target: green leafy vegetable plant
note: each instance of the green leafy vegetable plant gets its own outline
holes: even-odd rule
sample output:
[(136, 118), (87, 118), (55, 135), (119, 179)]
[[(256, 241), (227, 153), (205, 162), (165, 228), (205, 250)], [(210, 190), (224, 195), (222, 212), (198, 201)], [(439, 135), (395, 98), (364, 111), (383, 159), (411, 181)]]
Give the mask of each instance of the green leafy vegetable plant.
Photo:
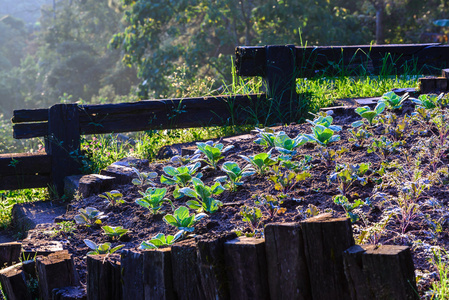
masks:
[(194, 226), (198, 221), (207, 216), (205, 213), (194, 214), (190, 215), (188, 208), (184, 206), (181, 206), (175, 210), (173, 215), (169, 214), (165, 215), (163, 219), (167, 224), (177, 227), (180, 230), (187, 232), (194, 232)]
[(427, 110), (430, 109), (434, 109), (434, 108), (443, 106), (442, 100), (444, 96), (444, 92), (439, 95), (433, 94), (421, 94), (417, 99), (415, 98), (410, 98), (411, 101), (417, 105), (417, 107), (423, 108)]
[(195, 198), (198, 200), (190, 200), (186, 203), (189, 207), (198, 211), (199, 212), (205, 211), (209, 213), (214, 213), (222, 206), (222, 202), (211, 197), (220, 194), (226, 189), (218, 181), (210, 187), (205, 185), (201, 180), (197, 178), (192, 179), (193, 188), (187, 187), (180, 189), (180, 193), (193, 198)]
[(224, 158), (223, 153), (227, 152), (235, 146), (231, 145), (230, 145), (224, 148), (223, 149), (224, 145), (220, 143), (215, 143), (212, 141), (211, 141), (204, 142), (198, 142), (196, 143), (198, 148), (198, 150), (196, 150), (195, 154), (203, 153), (204, 154), (206, 158), (204, 159), (198, 159), (205, 162), (209, 165), (208, 167), (212, 169), (216, 169), (218, 161)]
[(241, 207), (239, 214), (242, 216), (243, 221), (248, 223), (250, 227), (252, 232), (253, 232), (259, 227), (262, 217), (262, 213), (259, 207), (249, 207), (245, 205), (245, 206)]
[(382, 95), (381, 99), (380, 101), (385, 103), (387, 108), (391, 110), (401, 109), (404, 102), (406, 100), (410, 97), (408, 93), (406, 93), (402, 96), (398, 96), (395, 92), (391, 91)]
[(281, 214), (285, 212), (286, 210), (285, 208), (281, 208), (281, 203), (282, 205), (283, 201), (272, 195), (267, 194), (264, 194), (260, 195), (253, 195), (255, 196), (251, 197), (255, 199), (255, 204), (260, 206), (264, 208), (269, 214), (271, 218), (275, 216), (277, 214)]
[(225, 187), (230, 190), (233, 191), (237, 190), (237, 187), (243, 184), (242, 178), (250, 176), (257, 172), (249, 165), (245, 166), (242, 170), (236, 162), (228, 161), (222, 165), (221, 170), (225, 172), (227, 176), (221, 176), (214, 179), (219, 182), (226, 182)]
[(255, 128), (259, 133), (259, 138), (254, 141), (257, 144), (267, 147), (273, 147), (283, 155), (292, 156), (296, 154), (295, 148), (305, 144), (309, 140), (302, 135), (299, 135), (295, 138), (291, 138), (283, 131), (277, 132), (279, 133), (268, 132), (263, 129)]
[(269, 176), (269, 180), (275, 184), (275, 189), (281, 192), (283, 198), (295, 187), (297, 183), (311, 177), (311, 175), (309, 172), (305, 171), (298, 173), (288, 170), (282, 170), (279, 166), (273, 166), (274, 175)]
[(342, 127), (338, 125), (332, 125), (333, 120), (332, 116), (328, 115), (325, 114), (327, 113), (322, 113), (317, 115), (313, 114), (315, 117), (313, 121), (306, 119), (307, 122), (313, 126), (320, 125), (321, 125), (334, 131), (334, 132), (338, 132), (342, 130)]
[(364, 176), (370, 167), (370, 163), (362, 163), (353, 165), (349, 164), (337, 165), (335, 172), (328, 176), (328, 180), (331, 184), (335, 184), (341, 195), (346, 196), (348, 195), (351, 187), (355, 182), (359, 182), (362, 186), (367, 184), (367, 180)]
[(128, 229), (125, 229), (121, 226), (102, 226), (102, 230), (104, 231), (104, 234), (110, 237), (114, 240), (118, 240), (119, 239), (129, 231)]
[(357, 208), (365, 205), (365, 202), (360, 199), (355, 200), (352, 204), (349, 202), (348, 198), (342, 195), (335, 195), (333, 198), (334, 203), (338, 205), (341, 205), (350, 219), (352, 223), (354, 223), (360, 219), (359, 215), (353, 211)]
[(138, 177), (139, 178), (134, 178), (132, 181), (132, 183), (140, 188), (142, 188), (145, 186), (150, 185), (154, 186), (156, 184), (151, 180), (157, 177), (157, 173), (155, 172), (141, 172), (134, 167), (133, 166), (133, 170)]
[(169, 202), (173, 209), (173, 205), (170, 199), (166, 198), (164, 198), (166, 194), (167, 190), (166, 188), (149, 188), (144, 192), (139, 192), (142, 196), (142, 198), (135, 199), (135, 203), (150, 210), (151, 214), (156, 214), (162, 207), (163, 202)]
[(334, 135), (334, 130), (318, 124), (313, 127), (312, 128), (312, 134), (304, 134), (304, 138), (305, 136), (309, 142), (315, 142), (322, 146), (328, 146), (329, 144), (340, 140), (340, 135)]
[(182, 166), (190, 164), (194, 161), (200, 158), (200, 154), (189, 156), (191, 155), (180, 156), (182, 155), (176, 155), (171, 158), (170, 161), (172, 163), (175, 165)]
[(384, 102), (380, 101), (379, 101), (374, 110), (372, 110), (367, 106), (359, 107), (355, 109), (355, 112), (360, 115), (363, 119), (352, 123), (352, 127), (356, 128), (367, 124), (363, 121), (365, 120), (367, 121), (369, 126), (371, 127), (377, 123), (376, 117), (378, 117), (384, 111), (385, 107), (386, 106)]
[(173, 244), (182, 237), (183, 233), (183, 231), (179, 231), (175, 236), (171, 235), (166, 235), (162, 233), (158, 233), (158, 234), (147, 241), (143, 241), (140, 246), (139, 249), (143, 250), (152, 249), (157, 249), (157, 248), (169, 246)]
[(270, 166), (271, 166), (277, 163), (277, 161), (276, 160), (271, 158), (271, 149), (269, 152), (265, 153), (260, 153), (256, 155), (250, 156), (238, 155), (253, 166), (257, 174), (262, 175), (269, 171)]
[(392, 141), (385, 136), (381, 136), (379, 139), (374, 139), (372, 144), (371, 144), (367, 150), (368, 153), (373, 153), (377, 154), (384, 162), (391, 155), (397, 152), (405, 143), (406, 142), (402, 140), (400, 141)]
[(198, 178), (198, 179), (202, 177), (202, 173), (195, 174), (201, 166), (201, 162), (197, 162), (194, 164), (184, 165), (176, 168), (169, 166), (164, 167), (163, 169), (167, 176), (161, 174), (161, 180), (160, 178), (161, 183), (169, 185), (176, 185), (176, 189), (174, 190), (173, 195), (176, 199), (182, 197), (182, 195), (179, 191), (179, 189), (187, 186), (189, 182), (191, 182), (192, 178)]
[(111, 190), (113, 191), (106, 192), (104, 193), (99, 195), (99, 197), (105, 198), (110, 206), (115, 206), (115, 205), (124, 203), (124, 202), (123, 198), (122, 200), (123, 194), (116, 190)]
[(105, 218), (107, 218), (106, 217), (103, 212), (100, 211), (93, 207), (86, 207), (85, 209), (81, 208), (80, 210), (79, 208), (79, 214), (74, 217), (75, 222), (80, 225), (83, 225), (90, 226), (94, 224), (101, 224), (101, 220)]
[(303, 171), (309, 170), (311, 167), (309, 164), (313, 158), (309, 155), (304, 155), (304, 158), (298, 161), (287, 160), (279, 159), (279, 164), (280, 166), (296, 173), (299, 173)]
[(374, 135), (367, 130), (362, 127), (358, 127), (360, 128), (349, 129), (348, 132), (353, 136), (347, 140), (351, 142), (354, 142), (356, 147), (363, 147), (368, 139)]
[(124, 247), (126, 245), (119, 245), (113, 248), (112, 247), (111, 243), (105, 242), (107, 243), (99, 244), (97, 245), (96, 243), (88, 239), (84, 239), (84, 243), (93, 251), (91, 251), (86, 254), (91, 255), (101, 255), (106, 254), (108, 255), (113, 253)]

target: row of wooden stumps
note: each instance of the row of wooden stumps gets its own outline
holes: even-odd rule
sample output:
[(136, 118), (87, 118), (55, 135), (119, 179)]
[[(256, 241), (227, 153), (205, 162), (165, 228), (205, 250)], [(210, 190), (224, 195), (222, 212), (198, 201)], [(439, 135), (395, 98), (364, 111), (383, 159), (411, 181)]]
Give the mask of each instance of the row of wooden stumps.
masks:
[[(180, 242), (168, 248), (138, 252), (129, 250), (122, 251), (121, 255), (87, 255), (87, 299), (95, 300), (102, 299), (253, 299), (419, 299), (416, 288), (413, 263), (409, 248), (401, 246), (355, 246), (350, 221), (345, 218), (334, 218), (326, 214), (299, 223), (280, 223), (268, 224), (265, 228), (265, 239), (242, 237), (236, 238), (234, 234), (226, 234), (219, 236), (202, 236)], [(37, 258), (35, 268), (38, 274), (41, 299), (82, 299), (65, 295), (58, 298), (57, 293), (69, 289), (76, 289), (79, 281), (73, 269), (73, 262), (68, 254), (64, 253)], [(8, 299), (28, 299), (21, 268), (11, 267), (0, 271), (0, 279)], [(51, 277), (58, 277), (58, 283)]]

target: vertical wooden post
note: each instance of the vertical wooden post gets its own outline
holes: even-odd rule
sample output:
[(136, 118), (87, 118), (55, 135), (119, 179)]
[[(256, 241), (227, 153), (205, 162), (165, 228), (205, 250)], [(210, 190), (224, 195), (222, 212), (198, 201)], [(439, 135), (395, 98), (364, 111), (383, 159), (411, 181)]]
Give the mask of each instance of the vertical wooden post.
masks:
[(383, 245), (379, 246), (373, 245), (364, 245), (362, 246), (353, 246), (344, 252), (344, 263), (346, 276), (349, 284), (351, 295), (351, 299), (356, 300), (371, 299), (375, 300), (380, 299), (416, 300), (420, 298), (417, 292), (413, 261), (411, 253), (409, 248), (405, 246), (389, 245)]
[[(164, 248), (160, 249), (154, 249), (143, 252), (143, 283), (145, 299), (149, 299), (172, 300), (176, 299), (174, 292), (172, 267), (171, 258), (171, 248)], [(185, 274), (180, 276), (186, 276)]]
[(307, 264), (310, 276), (312, 295), (313, 300), (342, 299), (350, 299), (349, 287), (344, 273), (343, 252), (354, 244), (351, 224), (349, 218), (333, 218), (331, 214), (323, 214), (303, 221), (301, 225), (305, 244), (305, 253), (307, 260)]
[(113, 254), (108, 256), (104, 255), (87, 255), (87, 298), (90, 300), (101, 300), (105, 299), (112, 300), (122, 300), (121, 267), (120, 256), (116, 254)]
[(129, 300), (144, 299), (143, 268), (143, 255), (142, 253), (129, 250), (121, 250), (121, 266), (122, 284), (123, 300)]
[(250, 299), (268, 300), (270, 297), (268, 281), (266, 255), (264, 239), (256, 238), (240, 237), (225, 243), (225, 256), (227, 267), (227, 272), (230, 289), (230, 294), (232, 298), (237, 300)]
[(309, 275), (304, 249), (304, 242), (300, 223), (272, 223), (265, 226), (265, 239), (267, 260), (269, 288), (271, 299), (292, 299), (304, 300), (311, 299), (311, 291)]
[(80, 139), (79, 116), (78, 106), (75, 104), (56, 104), (49, 109), (48, 128), (48, 148), (47, 153), (51, 154), (52, 158), (52, 168), (51, 175), (52, 181), (56, 188), (58, 195), (63, 195), (64, 191), (64, 177), (71, 175), (75, 175), (80, 173), (80, 165), (73, 155), (75, 151), (79, 156), (80, 148)]
[(287, 45), (285, 46), (266, 46), (266, 69), (265, 80), (268, 98), (275, 102), (275, 107), (279, 107), (278, 111), (273, 112), (275, 118), (274, 122), (294, 122), (295, 113), (298, 107), (297, 103), (298, 99), (296, 91), (296, 50), (294, 45)]
[(0, 283), (1, 283), (4, 295), (10, 300), (31, 300), (32, 298), (27, 286), (25, 275), (21, 267), (21, 263), (14, 265), (4, 269), (0, 270)]

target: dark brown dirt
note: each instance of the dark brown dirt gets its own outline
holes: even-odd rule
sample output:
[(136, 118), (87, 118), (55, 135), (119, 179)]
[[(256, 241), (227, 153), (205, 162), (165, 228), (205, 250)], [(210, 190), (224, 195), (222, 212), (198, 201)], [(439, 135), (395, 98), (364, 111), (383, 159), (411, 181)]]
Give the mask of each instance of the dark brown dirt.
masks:
[[(379, 239), (380, 243), (407, 245), (411, 246), (414, 257), (415, 267), (421, 275), (423, 271), (424, 279), (419, 282), (420, 293), (428, 289), (431, 281), (436, 278), (433, 267), (428, 261), (431, 251), (431, 246), (439, 246), (447, 250), (449, 239), (448, 234), (447, 209), (449, 190), (447, 185), (436, 184), (424, 193), (420, 202), (435, 198), (442, 203), (444, 212), (438, 213), (421, 205), (421, 211), (434, 217), (443, 217), (441, 232), (433, 232), (422, 214), (417, 216), (407, 229), (406, 233), (401, 235), (397, 219), (392, 216)], [(153, 215), (133, 201), (140, 196), (137, 186), (127, 185), (114, 187), (124, 194), (125, 203), (114, 207), (108, 206), (104, 199), (97, 196), (75, 200), (69, 206), (69, 211), (63, 216), (67, 220), (72, 220), (79, 208), (92, 206), (102, 211), (108, 216), (103, 223), (112, 226), (123, 226), (131, 231), (118, 242), (113, 242), (113, 245), (124, 244), (126, 249), (137, 249), (142, 241), (148, 240), (158, 233), (175, 234), (178, 230), (162, 221), (163, 214)], [(294, 160), (300, 160), (306, 155), (311, 155), (310, 171), (311, 177), (298, 183), (289, 191), (288, 196), (281, 206), (286, 209), (284, 213), (270, 217), (267, 211), (263, 211), (263, 216), (259, 229), (269, 222), (286, 222), (303, 220), (306, 216), (303, 212), (312, 203), (322, 212), (332, 209), (335, 216), (344, 216), (345, 212), (341, 206), (334, 204), (332, 197), (338, 194), (337, 187), (327, 181), (327, 176), (334, 171), (334, 166), (328, 167), (318, 155), (318, 145), (309, 143), (299, 148)], [(203, 219), (196, 225), (195, 234), (220, 234), (224, 232), (237, 231), (247, 233), (251, 231), (248, 224), (243, 221), (239, 213), (240, 209), (243, 205), (254, 206), (253, 195), (267, 194), (280, 195), (267, 176), (255, 175), (244, 179), (245, 183), (235, 192), (227, 191), (216, 197), (225, 204), (218, 212)], [(89, 250), (82, 239), (90, 239), (97, 243), (112, 242), (109, 238), (102, 234), (101, 226), (77, 226), (75, 231), (67, 235), (60, 233), (55, 237), (45, 233), (42, 229), (33, 231), (27, 241), (32, 245), (36, 239), (45, 240), (60, 240), (73, 256), (81, 278), (85, 282), (86, 254)], [(334, 116), (334, 123), (342, 126), (341, 141), (332, 144), (330, 148), (336, 150), (345, 147), (349, 150), (336, 160), (340, 164), (353, 164), (371, 161), (371, 170), (379, 169), (382, 160), (374, 153), (368, 154), (366, 146), (358, 147), (348, 140), (350, 136), (348, 132), (352, 122), (361, 119), (351, 110), (346, 110), (343, 114)], [(241, 167), (246, 163), (238, 155), (252, 155), (268, 150), (253, 142), (256, 138), (254, 133), (251, 138), (241, 139), (234, 143), (234, 148), (225, 154), (225, 158), (219, 162), (219, 167), (226, 161), (237, 161)], [(371, 198), (371, 206), (362, 207), (365, 221), (359, 220), (354, 225), (354, 232), (356, 236), (366, 227), (380, 221), (382, 212), (386, 208), (380, 200)], [(371, 197), (375, 191), (377, 175), (372, 170), (368, 185), (355, 184), (348, 197), (351, 202), (358, 198), (365, 199)], [(411, 135), (406, 138), (407, 143), (400, 152), (391, 155), (388, 159), (402, 164), (405, 160), (405, 154), (411, 147), (424, 138), (418, 135)], [(302, 124), (279, 128), (292, 137), (302, 133), (310, 133), (310, 124)], [(156, 171), (160, 177), (163, 173), (163, 167), (169, 164), (166, 160), (150, 164), (144, 171)], [(224, 175), (220, 169), (213, 171), (203, 171), (203, 181), (209, 185), (215, 177)], [(414, 108), (410, 102), (403, 109), (399, 116), (412, 113)], [(186, 198), (175, 200), (169, 195), (176, 207), (185, 204)], [(383, 191), (396, 196), (398, 191), (393, 188), (389, 188)], [(169, 194), (175, 187), (162, 185), (157, 180), (157, 187), (168, 187)], [(437, 167), (447, 166), (447, 157)], [(163, 211), (171, 213), (170, 207), (166, 204)], [(382, 130), (376, 128), (374, 136), (379, 136)], [(408, 130), (409, 134), (419, 125), (415, 124)]]

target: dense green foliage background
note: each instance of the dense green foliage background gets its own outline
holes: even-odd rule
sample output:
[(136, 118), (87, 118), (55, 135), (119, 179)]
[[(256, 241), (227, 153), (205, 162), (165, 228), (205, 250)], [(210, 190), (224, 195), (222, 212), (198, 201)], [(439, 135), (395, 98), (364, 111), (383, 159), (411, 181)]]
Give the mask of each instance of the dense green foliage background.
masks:
[(432, 25), (432, 21), (446, 17), (449, 9), (445, 0), (362, 0), (307, 0), (303, 1), (285, 0), (167, 0), (163, 1), (141, 0), (26, 0), (14, 1), (16, 6), (12, 7), (10, 0), (0, 0), (0, 112), (5, 118), (9, 118), (13, 110), (20, 108), (47, 107), (62, 101), (80, 101), (98, 103), (129, 100), (129, 95), (137, 95), (141, 98), (184, 96), (187, 88), (196, 85), (199, 81), (216, 82), (208, 88), (217, 88), (224, 82), (231, 82), (231, 56), (236, 45), (292, 44), (301, 45), (322, 45), (367, 44), (375, 42), (379, 29), (375, 20), (381, 20), (383, 41), (387, 43), (410, 43), (423, 42), (423, 32), (442, 32), (445, 28)]

